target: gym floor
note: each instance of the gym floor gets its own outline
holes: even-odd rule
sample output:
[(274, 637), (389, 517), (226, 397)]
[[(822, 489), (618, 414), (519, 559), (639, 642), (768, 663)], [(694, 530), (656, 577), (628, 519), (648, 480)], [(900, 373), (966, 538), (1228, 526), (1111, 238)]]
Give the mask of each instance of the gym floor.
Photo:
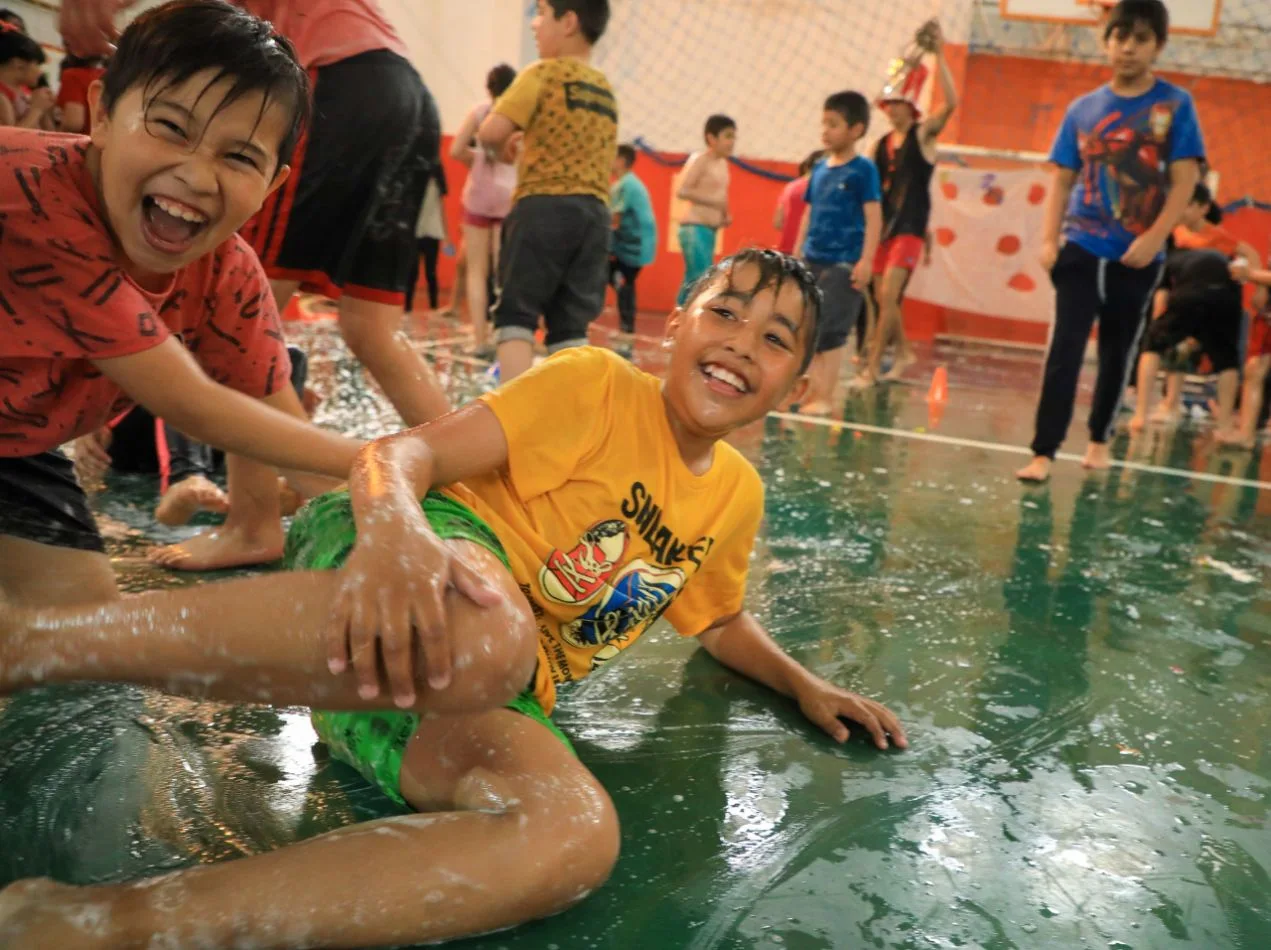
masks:
[[(911, 750), (881, 754), (857, 736), (840, 749), (804, 723), (791, 703), (731, 674), (663, 624), (622, 660), (564, 695), (556, 718), (611, 793), (623, 820), (623, 855), (610, 883), (564, 916), (461, 944), (473, 948), (790, 948), (1249, 948), (1271, 946), (1271, 593), (1271, 473), (1259, 454), (1214, 452), (1210, 430), (1190, 425), (1113, 447), (1132, 462), (1092, 476), (1062, 457), (1048, 487), (1020, 487), (1011, 474), (1027, 458), (1039, 355), (947, 344), (930, 349), (906, 382), (847, 398), (843, 421), (774, 416), (736, 436), (768, 484), (766, 521), (753, 562), (749, 605), (789, 652), (822, 676), (887, 702), (908, 724)], [(316, 750), (305, 711), (198, 703), (132, 687), (76, 686), (30, 691), (0, 702), (0, 884), (37, 874), (87, 884), (251, 854), (357, 821), (392, 813), (393, 807), (356, 775)], [(213, 579), (162, 573), (144, 562), (145, 548), (184, 536), (152, 522), (153, 482), (115, 475), (96, 503), (124, 589), (138, 591)], [(369, 436), (388, 430), (393, 420), (327, 324), (297, 328), (312, 354), (311, 383), (326, 398), (318, 420)], [(490, 384), (482, 366), (456, 356), (453, 325), (417, 326), (447, 383), (461, 399)], [(931, 407), (926, 399), (934, 361), (949, 366), (948, 404)], [(657, 372), (657, 343), (639, 339), (635, 359)], [(1068, 450), (1084, 450), (1084, 405), (1078, 406)]]

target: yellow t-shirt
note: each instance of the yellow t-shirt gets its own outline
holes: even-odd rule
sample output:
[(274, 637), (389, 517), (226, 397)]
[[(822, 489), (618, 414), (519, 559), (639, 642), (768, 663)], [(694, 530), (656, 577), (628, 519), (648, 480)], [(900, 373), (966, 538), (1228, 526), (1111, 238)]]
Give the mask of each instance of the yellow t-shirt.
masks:
[(692, 637), (741, 610), (750, 555), (763, 508), (763, 486), (755, 470), (732, 445), (718, 443), (710, 471), (699, 477), (686, 468), (670, 431), (659, 380), (605, 349), (586, 347), (565, 350), (482, 399), (500, 421), (508, 443), (508, 464), (504, 470), (447, 487), (446, 492), (473, 508), (495, 531), (507, 550), (514, 578), (530, 602), (538, 624), (540, 657), (533, 690), (548, 712), (554, 706), (556, 684), (579, 680), (632, 644), (663, 613), (681, 634)]
[(525, 131), (514, 201), (532, 195), (593, 195), (608, 203), (610, 171), (616, 154), (618, 119), (616, 100), (604, 73), (577, 59), (543, 59), (525, 68), (492, 108)]

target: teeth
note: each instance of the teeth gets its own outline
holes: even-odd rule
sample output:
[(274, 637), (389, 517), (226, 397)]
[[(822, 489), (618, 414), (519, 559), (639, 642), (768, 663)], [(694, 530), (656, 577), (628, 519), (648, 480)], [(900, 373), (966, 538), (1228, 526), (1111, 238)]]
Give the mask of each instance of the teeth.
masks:
[(731, 385), (739, 391), (744, 393), (748, 391), (748, 387), (744, 379), (723, 367), (713, 364), (703, 367), (706, 374), (715, 379)]
[(168, 215), (197, 224), (202, 224), (207, 220), (205, 216), (198, 212), (180, 205), (171, 202), (161, 197), (152, 196), (157, 206)]

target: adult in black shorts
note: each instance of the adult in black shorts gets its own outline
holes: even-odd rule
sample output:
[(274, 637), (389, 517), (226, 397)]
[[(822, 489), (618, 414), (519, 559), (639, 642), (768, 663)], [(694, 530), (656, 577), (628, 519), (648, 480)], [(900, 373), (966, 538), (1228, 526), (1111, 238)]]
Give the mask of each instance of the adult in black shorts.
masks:
[(315, 27), (305, 21), (301, 0), (267, 0), (238, 0), (243, 6), (271, 17), (280, 32), (292, 39), (314, 82), (313, 122), (296, 153), (290, 178), (242, 231), (257, 251), (269, 275), (280, 312), (302, 286), (339, 300), (339, 327), (348, 346), (376, 380), (408, 426), (420, 425), (447, 412), (450, 405), (426, 362), (398, 331), (408, 286), (418, 272), (415, 228), (429, 177), (427, 166), (440, 164), (440, 122), (435, 102), (404, 53), (405, 48), (372, 0), (346, 0), (323, 7), (331, 22), (352, 23), (360, 31), (352, 48), (363, 50), (331, 62), (330, 56), (348, 51), (351, 40), (336, 29)]
[(1139, 367), (1136, 410), (1131, 423), (1131, 430), (1141, 428), (1150, 411), (1158, 372), (1164, 360), (1168, 369), (1183, 368), (1192, 357), (1202, 352), (1208, 356), (1218, 379), (1218, 395), (1216, 412), (1217, 436), (1221, 442), (1234, 436), (1233, 413), (1239, 382), (1240, 350), (1245, 326), (1241, 286), (1230, 276), (1230, 263), (1225, 254), (1215, 250), (1198, 250), (1175, 250), (1169, 256), (1162, 285), (1155, 302), (1158, 315), (1148, 326)]

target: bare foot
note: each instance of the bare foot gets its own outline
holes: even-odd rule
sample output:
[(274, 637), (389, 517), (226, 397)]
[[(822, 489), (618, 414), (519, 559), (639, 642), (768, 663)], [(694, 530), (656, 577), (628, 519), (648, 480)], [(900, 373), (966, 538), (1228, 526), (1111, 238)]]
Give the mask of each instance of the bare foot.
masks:
[(0, 945), (9, 950), (45, 950), (56, 947), (93, 949), (114, 946), (117, 942), (109, 931), (114, 929), (112, 920), (113, 888), (77, 888), (59, 884), (47, 879), (30, 879), (13, 883), (0, 892)]
[(854, 391), (862, 391), (873, 387), (878, 381), (872, 374), (865, 372), (854, 376), (847, 384), (849, 390)]
[(228, 497), (220, 488), (203, 476), (195, 475), (171, 485), (160, 501), (155, 511), (156, 520), (161, 524), (175, 526), (187, 524), (196, 513), (202, 510), (223, 514), (229, 511)]
[(905, 371), (916, 362), (916, 357), (911, 353), (906, 352), (898, 355), (890, 369), (880, 377), (880, 381), (889, 382), (899, 381), (902, 378)]
[(1247, 435), (1235, 427), (1227, 429), (1220, 429), (1215, 432), (1215, 440), (1218, 445), (1224, 448), (1229, 448), (1250, 450), (1254, 448), (1256, 443), (1255, 436)]
[(1090, 443), (1082, 462), (1083, 467), (1090, 470), (1101, 470), (1109, 468), (1111, 459), (1109, 446), (1105, 443)]
[(1141, 433), (1145, 427), (1145, 418), (1137, 413), (1132, 416), (1127, 425), (1127, 428), (1130, 433), (1135, 434)]
[(231, 521), (221, 527), (195, 536), (181, 543), (154, 549), (147, 555), (151, 563), (173, 570), (188, 571), (207, 571), (270, 563), (283, 556), (284, 537), (280, 521), (266, 526), (248, 526), (236, 525)]
[(800, 404), (798, 410), (799, 414), (813, 416), (827, 416), (831, 414), (832, 408), (827, 401), (817, 400)]
[(1181, 409), (1176, 407), (1171, 407), (1165, 403), (1160, 403), (1150, 416), (1150, 420), (1153, 424), (1168, 425), (1175, 425), (1181, 420)]
[(1050, 458), (1043, 456), (1035, 456), (1030, 463), (1016, 472), (1016, 478), (1021, 481), (1037, 483), (1043, 483), (1048, 480), (1052, 463)]

